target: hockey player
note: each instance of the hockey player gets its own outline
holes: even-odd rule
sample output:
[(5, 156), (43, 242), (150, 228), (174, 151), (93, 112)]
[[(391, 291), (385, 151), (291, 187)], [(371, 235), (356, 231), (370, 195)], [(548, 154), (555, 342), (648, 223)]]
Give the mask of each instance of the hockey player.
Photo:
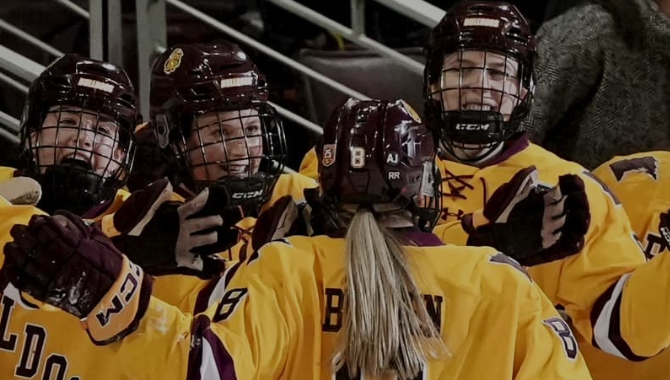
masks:
[[(592, 173), (608, 186), (621, 203), (630, 219), (634, 232), (641, 240), (647, 259), (654, 261), (659, 260), (658, 255), (667, 256), (670, 243), (670, 222), (668, 218), (670, 207), (670, 153), (665, 151), (655, 151), (616, 157), (595, 169)], [(583, 342), (583, 337), (577, 336), (594, 379), (598, 380), (619, 379), (631, 379), (662, 380), (670, 378), (670, 353), (667, 349), (655, 357), (641, 362), (634, 362), (598, 351)], [(662, 279), (665, 275), (664, 268), (657, 266), (657, 272), (648, 274)], [(636, 339), (647, 339), (653, 336), (640, 335)], [(660, 289), (652, 292), (663, 292)]]
[[(213, 254), (219, 254), (228, 259), (247, 254), (247, 246), (258, 212), (288, 194), (298, 201), (303, 200), (303, 189), (317, 187), (316, 181), (298, 174), (281, 174), (287, 153), (281, 120), (269, 102), (266, 78), (238, 46), (230, 42), (222, 41), (213, 44), (176, 45), (166, 50), (156, 62), (152, 70), (151, 97), (151, 127), (156, 132), (157, 142), (174, 164), (168, 172), (172, 185), (162, 180), (132, 196), (104, 229), (122, 251), (151, 274), (180, 273), (197, 275), (204, 278), (219, 276), (222, 262), (211, 260)], [(196, 290), (208, 285), (195, 278), (180, 277), (179, 281), (169, 277), (159, 279), (155, 291), (159, 298), (174, 301), (188, 311), (196, 307)], [(179, 261), (162, 262), (165, 250), (176, 251)], [(208, 298), (204, 292), (199, 299)], [(142, 207), (148, 203), (153, 203), (151, 207)]]
[[(73, 55), (65, 55), (55, 61), (31, 84), (21, 122), (21, 153), (22, 165), (20, 173), (11, 168), (0, 168), (0, 240), (3, 244), (12, 239), (9, 232), (14, 223), (28, 223), (32, 215), (64, 209), (96, 218), (115, 211), (127, 194), (122, 189), (133, 159), (133, 130), (140, 121), (138, 100), (134, 93), (134, 88), (124, 70), (112, 64)], [(12, 286), (0, 286), (0, 379), (28, 378), (49, 379), (119, 379), (114, 375), (114, 363), (107, 360), (109, 353), (103, 348), (92, 346), (82, 348), (81, 342), (88, 340), (88, 334), (79, 332), (77, 319), (39, 310)], [(0, 255), (0, 264), (5, 261), (4, 255)], [(31, 206), (37, 204), (39, 209)]]
[(81, 215), (95, 207), (101, 212), (110, 206), (116, 207), (127, 193), (118, 192), (124, 185), (133, 162), (133, 131), (141, 119), (133, 86), (124, 70), (111, 64), (68, 54), (55, 61), (31, 84), (21, 123), (21, 175), (34, 178), (41, 184), (43, 194), (38, 206), (50, 214), (58, 208), (66, 209)]
[[(442, 219), (447, 225), (438, 232), (446, 241), (509, 247), (513, 256), (519, 243), (528, 245), (527, 237), (536, 234), (545, 223), (529, 223), (525, 228), (509, 231), (499, 227), (491, 218), (467, 218), (462, 216), (482, 208), (493, 192), (510, 179), (519, 169), (531, 164), (537, 167), (540, 181), (550, 186), (560, 183), (559, 176), (570, 173), (579, 175), (585, 183), (590, 220), (583, 242), (575, 231), (582, 229), (588, 214), (566, 212), (564, 228), (556, 231), (548, 227), (542, 234), (562, 241), (556, 249), (531, 251), (517, 257), (522, 264), (531, 265), (529, 273), (555, 305), (561, 305), (586, 341), (605, 352), (629, 360), (641, 360), (656, 355), (670, 345), (670, 300), (665, 296), (669, 285), (664, 274), (670, 269), (670, 258), (660, 255), (648, 263), (620, 203), (601, 182), (577, 164), (565, 161), (529, 142), (519, 123), (526, 114), (533, 94), (533, 67), (535, 48), (529, 27), (516, 8), (506, 3), (478, 2), (460, 2), (451, 8), (431, 33), (425, 73), (426, 123), (439, 138), (440, 156), (437, 162), (443, 177)], [(449, 228), (450, 224), (469, 232), (459, 237), (458, 228)], [(520, 214), (506, 216), (511, 220), (524, 217)], [(578, 251), (577, 255), (565, 256)]]
[[(98, 229), (84, 224), (72, 214), (33, 218), (28, 226), (18, 225), (11, 231), (15, 241), (3, 247), (9, 263), (3, 270), (11, 281), (31, 296), (79, 317), (95, 343), (110, 344), (120, 367), (137, 379), (303, 379), (397, 378), (402, 379), (591, 379), (570, 330), (547, 299), (515, 262), (491, 248), (444, 246), (435, 235), (427, 233), (439, 216), (433, 137), (402, 102), (350, 101), (337, 109), (324, 128), (324, 154), (318, 158), (321, 180), (320, 215), (311, 218), (317, 237), (296, 236), (267, 244), (242, 262), (233, 263), (220, 281), (216, 304), (200, 315), (192, 316), (148, 296), (150, 286), (139, 268), (126, 259)], [(523, 169), (507, 187), (498, 191), (494, 197), (507, 200), (488, 212), (501, 213), (523, 207), (527, 198), (513, 192), (528, 174)], [(71, 276), (75, 267), (87, 274)]]
[[(425, 74), (426, 122), (440, 138), (438, 164), (443, 180), (442, 223), (434, 232), (450, 243), (496, 246), (526, 265), (546, 264), (530, 268), (529, 272), (552, 301), (564, 308), (585, 340), (605, 352), (625, 359), (638, 361), (656, 355), (670, 344), (670, 321), (659, 316), (670, 314), (670, 304), (659, 289), (667, 288), (664, 277), (653, 274), (665, 270), (667, 257), (659, 257), (648, 264), (622, 207), (606, 187), (579, 165), (563, 160), (530, 142), (518, 124), (526, 114), (533, 95), (533, 63), (535, 59), (535, 46), (527, 23), (515, 7), (507, 3), (464, 1), (453, 6), (432, 32)], [(487, 223), (487, 218), (462, 218), (483, 206), (490, 198), (491, 194), (520, 169), (531, 164), (537, 167), (540, 181), (551, 186), (556, 185), (560, 175), (573, 172), (584, 178), (588, 196), (588, 212), (565, 213), (566, 224), (554, 232), (546, 220), (530, 220), (524, 229), (513, 231)], [(310, 151), (301, 165), (301, 173), (314, 177), (315, 153)], [(543, 234), (545, 239), (527, 239), (542, 230), (552, 232)], [(590, 213), (590, 225), (583, 241), (580, 233), (588, 223)], [(549, 249), (541, 249), (547, 241), (558, 241)], [(564, 257), (581, 249), (580, 255)], [(524, 214), (518, 214), (515, 219), (524, 220)]]
[[(209, 197), (209, 190), (205, 190), (188, 202), (169, 202), (169, 206), (161, 210), (134, 208), (138, 203), (137, 196), (132, 197), (119, 209), (121, 198), (116, 198), (112, 207), (102, 204), (86, 216), (99, 216), (98, 221), (108, 234), (115, 235), (119, 232), (116, 228), (118, 222), (120, 228), (138, 221), (136, 217), (140, 214), (146, 218), (146, 211), (164, 218), (143, 225), (144, 229), (133, 228), (123, 232), (145, 233), (155, 227), (160, 231), (160, 237), (152, 236), (155, 248), (181, 253), (188, 256), (185, 260), (158, 267), (150, 265), (156, 264), (151, 255), (157, 250), (144, 252), (149, 268), (157, 274), (184, 273), (209, 276), (215, 275), (222, 269), (223, 261), (210, 259), (211, 249), (204, 253), (199, 249), (203, 245), (233, 245), (239, 236), (237, 231), (222, 231), (221, 236), (211, 232), (211, 228), (227, 223), (228, 228), (237, 221), (242, 213), (233, 213), (230, 219), (219, 216), (226, 207), (213, 207), (223, 205), (244, 206), (247, 215), (254, 215), (254, 204), (259, 209), (273, 188), (280, 189), (283, 183), (290, 189), (291, 184), (300, 183), (300, 175), (279, 181), (278, 187), (273, 184), (279, 174), (285, 150), (283, 146), (283, 136), (280, 123), (273, 111), (264, 101), (267, 94), (264, 79), (241, 51), (231, 43), (203, 47), (210, 50), (195, 56), (190, 47), (175, 48), (179, 53), (168, 52), (156, 66), (161, 73), (154, 76), (154, 83), (163, 91), (174, 90), (166, 93), (173, 97), (169, 99), (154, 96), (152, 100), (158, 99), (160, 107), (179, 98), (179, 91), (184, 91), (181, 96), (186, 97), (188, 92), (197, 88), (219, 89), (230, 96), (217, 96), (221, 93), (210, 92), (212, 102), (203, 106), (204, 92), (200, 98), (187, 98), (195, 106), (188, 109), (194, 111), (199, 105), (203, 114), (210, 110), (206, 106), (215, 107), (218, 103), (223, 111), (214, 114), (214, 118), (225, 117), (225, 113), (247, 112), (247, 117), (240, 117), (239, 113), (215, 126), (211, 122), (193, 130), (189, 159), (193, 161), (180, 161), (182, 172), (174, 177), (186, 183), (191, 179), (188, 167), (206, 168), (205, 175), (200, 172), (200, 179), (218, 175), (225, 178), (228, 173), (216, 170), (227, 166), (225, 156), (229, 153), (234, 163), (242, 163), (246, 160), (240, 152), (240, 145), (256, 148), (253, 157), (252, 177), (241, 175), (246, 173), (230, 173), (232, 178), (222, 186), (217, 186), (216, 197)], [(56, 325), (64, 335), (73, 321), (70, 317), (63, 321), (59, 318), (40, 320), (41, 312), (26, 312), (33, 307), (19, 297), (16, 289), (6, 293), (6, 303), (2, 310), (5, 316), (2, 331), (11, 336), (20, 331), (25, 320), (42, 327), (49, 337), (43, 357), (33, 356), (35, 363), (20, 362), (18, 354), (27, 355), (32, 345), (46, 342), (25, 334), (24, 340), (14, 341), (14, 347), (8, 344), (7, 351), (14, 352), (14, 356), (6, 356), (7, 362), (1, 366), (9, 371), (15, 371), (28, 365), (38, 373), (43, 374), (57, 369), (44, 367), (38, 362), (52, 354), (65, 358), (70, 367), (61, 365), (64, 374), (73, 373), (90, 376), (98, 371), (88, 364), (97, 355), (95, 351), (77, 351), (85, 357), (86, 362), (80, 362), (67, 346), (62, 346), (64, 342), (77, 343), (79, 337), (72, 335), (69, 340), (52, 331)], [(162, 276), (154, 287), (156, 294), (168, 302), (177, 304), (189, 311), (193, 310), (197, 294), (194, 290), (206, 287), (207, 283), (193, 277)], [(40, 212), (36, 209), (26, 208), (17, 209), (3, 203), (3, 215), (12, 213), (12, 218), (6, 219), (2, 227), (7, 233), (13, 223), (27, 222), (32, 214)], [(189, 52), (188, 63), (203, 68), (202, 63), (211, 63), (217, 70), (211, 71), (205, 70), (211, 77), (201, 76), (202, 82), (193, 79), (193, 67), (187, 67), (187, 61), (180, 61), (184, 51)], [(193, 122), (197, 125), (195, 114), (188, 115), (176, 111), (183, 110), (185, 102), (178, 101), (176, 106), (170, 110), (180, 121)], [(254, 190), (254, 197), (235, 198), (235, 192), (255, 180), (256, 188), (248, 187), (245, 191)], [(198, 160), (196, 143), (203, 143), (202, 159)], [(172, 142), (182, 136), (182, 132), (172, 130)], [(173, 198), (163, 192), (158, 192), (163, 202)], [(126, 247), (144, 248), (139, 244), (132, 244), (125, 240)], [(168, 78), (180, 66), (186, 69), (178, 74)], [(113, 368), (108, 368), (109, 377), (117, 378)], [(254, 109), (265, 113), (256, 117), (251, 114)], [(79, 101), (86, 100), (84, 95), (74, 93)], [(303, 182), (316, 187), (313, 181), (302, 178)], [(56, 78), (55, 83), (64, 83), (63, 78)], [(67, 203), (54, 205), (68, 209)], [(222, 136), (232, 140), (224, 144)], [(259, 80), (248, 85), (248, 79)], [(21, 350), (16, 344), (26, 344)], [(228, 85), (226, 87), (207, 87), (207, 85), (216, 86)], [(247, 83), (240, 88), (234, 84)], [(186, 85), (188, 79), (193, 88)], [(250, 135), (244, 136), (246, 131), (251, 131)], [(209, 158), (209, 162), (204, 161), (205, 156)], [(176, 76), (177, 82), (171, 82)], [(54, 149), (52, 144), (45, 144)], [(178, 159), (184, 155), (177, 154)], [(210, 264), (206, 269), (204, 263)], [(93, 93), (100, 96), (104, 93)], [(180, 148), (176, 141), (175, 147)], [(248, 74), (243, 71), (249, 69)]]

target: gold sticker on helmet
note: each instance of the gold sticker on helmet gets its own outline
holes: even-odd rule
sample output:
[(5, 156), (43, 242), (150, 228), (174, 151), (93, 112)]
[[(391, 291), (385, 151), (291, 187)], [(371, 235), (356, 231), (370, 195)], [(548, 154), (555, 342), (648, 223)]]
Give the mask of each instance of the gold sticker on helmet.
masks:
[(403, 100), (400, 100), (401, 105), (405, 108), (407, 112), (412, 118), (412, 119), (418, 123), (421, 123), (421, 119), (419, 115), (408, 103)]
[(164, 65), (164, 70), (165, 74), (171, 74), (180, 66), (182, 58), (184, 54), (182, 49), (176, 48), (170, 55), (166, 61)]
[(324, 144), (323, 148), (322, 157), (322, 163), (323, 167), (328, 167), (335, 163), (336, 159), (336, 144)]

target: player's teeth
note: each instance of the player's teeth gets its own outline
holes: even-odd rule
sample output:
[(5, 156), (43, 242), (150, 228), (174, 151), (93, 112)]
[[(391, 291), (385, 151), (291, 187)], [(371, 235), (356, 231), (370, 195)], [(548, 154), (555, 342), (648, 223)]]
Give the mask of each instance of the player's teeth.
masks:
[(466, 110), (477, 110), (487, 111), (491, 110), (492, 107), (490, 105), (474, 104), (466, 104), (463, 108)]

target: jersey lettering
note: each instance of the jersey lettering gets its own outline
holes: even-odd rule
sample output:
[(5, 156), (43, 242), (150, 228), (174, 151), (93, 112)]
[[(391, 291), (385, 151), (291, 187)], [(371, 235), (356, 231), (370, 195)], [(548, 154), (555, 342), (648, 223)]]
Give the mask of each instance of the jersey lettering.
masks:
[(0, 302), (2, 309), (0, 312), (0, 351), (6, 351), (13, 352), (16, 348), (18, 336), (9, 332), (9, 324), (10, 316), (12, 311), (15, 306), (15, 301), (8, 297), (4, 296), (0, 298)]
[(652, 233), (648, 233), (645, 239), (644, 253), (646, 258), (650, 259), (662, 252), (668, 248), (666, 244), (664, 239), (659, 235)]
[(39, 363), (43, 354), (46, 338), (46, 331), (43, 327), (31, 324), (27, 324), (25, 328), (25, 337), (19, 365), (15, 370), (15, 376), (23, 378), (31, 378), (35, 376), (39, 369)]
[(239, 304), (244, 298), (248, 293), (248, 288), (234, 288), (236, 289), (231, 289), (226, 292), (220, 301), (215, 314), (213, 318), (213, 322), (218, 322), (223, 321), (229, 318), (234, 312)]
[(334, 288), (326, 288), (325, 291), (326, 300), (325, 305), (325, 319), (322, 326), (323, 331), (330, 332), (338, 332), (342, 326), (343, 311), (345, 294), (342, 289)]
[(42, 380), (48, 380), (52, 379), (53, 372), (55, 375), (55, 380), (64, 380), (65, 378), (67, 366), (67, 359), (63, 356), (56, 354), (52, 354), (46, 359), (44, 373)]
[[(11, 333), (9, 328), (11, 319), (12, 312), (16, 305), (15, 301), (7, 296), (1, 296), (0, 301), (0, 351), (16, 352), (18, 348), (18, 342), (22, 341), (18, 363), (14, 369), (14, 378), (34, 379), (39, 372), (43, 373), (39, 379), (44, 380), (67, 380), (68, 360), (64, 355), (56, 353), (50, 353), (43, 363), (44, 353), (48, 336), (47, 330), (43, 326), (27, 323), (22, 334)], [(69, 377), (69, 380), (80, 380), (80, 377)]]
[[(325, 301), (324, 309), (324, 319), (322, 325), (322, 331), (327, 332), (338, 332), (342, 326), (344, 305), (346, 304), (346, 295), (342, 288), (324, 288)], [(443, 296), (439, 295), (427, 295), (425, 294), (421, 296), (424, 300), (425, 306), (428, 313), (438, 330), (441, 331)]]
[(559, 317), (555, 317), (544, 320), (543, 323), (551, 328), (554, 332), (562, 341), (565, 353), (569, 360), (573, 360), (577, 358), (578, 352), (577, 343), (568, 325), (564, 320)]
[(426, 309), (434, 324), (437, 329), (441, 332), (442, 309), (443, 297), (439, 295), (423, 295), (424, 300), (426, 307)]

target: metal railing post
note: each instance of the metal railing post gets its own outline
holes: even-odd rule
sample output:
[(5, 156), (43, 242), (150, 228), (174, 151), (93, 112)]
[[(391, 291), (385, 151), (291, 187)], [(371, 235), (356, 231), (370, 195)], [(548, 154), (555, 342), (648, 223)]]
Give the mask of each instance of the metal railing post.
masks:
[(19, 124), (20, 124), (19, 120), (1, 111), (0, 112), (0, 124), (8, 128), (5, 129), (0, 128), (0, 133), (2, 136), (18, 143)]
[(89, 0), (89, 53), (91, 58), (102, 60), (104, 55), (104, 44), (103, 39), (104, 19), (103, 15), (104, 1), (106, 0)]
[(11, 73), (25, 80), (30, 82), (39, 76), (45, 67), (25, 57), (2, 45), (0, 45), (0, 67), (3, 67)]
[(363, 100), (370, 99), (367, 96), (325, 76), (306, 66), (260, 43), (252, 38), (245, 35), (188, 5), (178, 0), (166, 0), (168, 4), (176, 7), (222, 32), (243, 43), (300, 72), (307, 76), (351, 97)]
[(353, 32), (351, 28), (346, 27), (293, 0), (266, 0), (310, 22), (323, 28), (337, 32), (350, 41), (362, 46), (390, 59), (416, 73), (423, 73), (423, 64), (380, 43), (364, 35), (360, 35)]
[(31, 44), (58, 58), (64, 54), (57, 49), (20, 29), (5, 21), (0, 19), (0, 29), (7, 31), (9, 33), (13, 34)]
[(165, 0), (136, 0), (136, 7), (137, 33), (138, 53), (138, 72), (139, 78), (138, 89), (142, 114), (147, 121), (149, 117), (149, 101), (151, 78), (151, 69), (154, 61), (164, 50), (167, 43), (166, 11)]
[(23, 93), (27, 93), (28, 89), (28, 87), (8, 76), (2, 73), (0, 73), (0, 82), (3, 82)]
[(407, 17), (430, 28), (435, 27), (444, 16), (446, 12), (443, 10), (423, 0), (373, 0)]
[(113, 63), (119, 65), (123, 66), (123, 51), (121, 1), (117, 0), (89, 0), (89, 35), (90, 57), (96, 59)]
[(284, 108), (272, 102), (268, 103), (273, 106), (277, 111), (280, 115), (304, 127), (309, 130), (314, 132), (320, 135), (323, 134), (323, 128), (312, 122)]
[(356, 35), (365, 35), (365, 0), (350, 0), (351, 14), (351, 21), (352, 25), (351, 30)]
[[(12, 74), (26, 81), (31, 82), (41, 74), (45, 67), (25, 57), (0, 44), (0, 66)], [(0, 124), (6, 128), (0, 128), (0, 138), (3, 138), (18, 145), (19, 141), (18, 135), (19, 131), (19, 120), (1, 111), (0, 112)], [(28, 88), (10, 77), (4, 75), (1, 79), (21, 91), (26, 93)]]
[(56, 2), (62, 5), (72, 11), (72, 12), (76, 13), (85, 18), (88, 19), (90, 18), (89, 12), (80, 7), (69, 0), (53, 0)]

